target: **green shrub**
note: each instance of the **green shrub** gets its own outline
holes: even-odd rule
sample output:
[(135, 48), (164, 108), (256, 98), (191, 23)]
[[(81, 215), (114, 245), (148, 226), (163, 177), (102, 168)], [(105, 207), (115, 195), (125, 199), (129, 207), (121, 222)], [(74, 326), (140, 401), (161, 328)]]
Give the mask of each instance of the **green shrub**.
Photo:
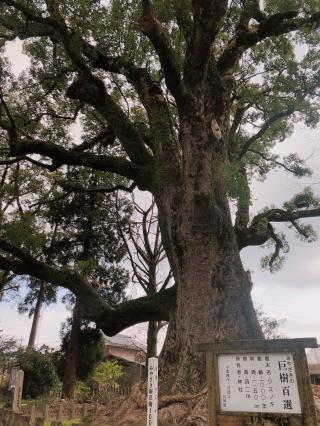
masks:
[(59, 381), (55, 364), (54, 354), (46, 349), (37, 351), (37, 350), (28, 349), (27, 351), (18, 353), (17, 360), (24, 373), (23, 398), (36, 398), (42, 395), (47, 395), (54, 392), (59, 385)]
[(76, 382), (75, 391), (75, 396), (77, 401), (84, 401), (88, 400), (91, 396), (92, 394), (92, 390), (88, 383), (82, 381), (78, 381)]
[(93, 372), (90, 380), (92, 388), (97, 391), (100, 397), (107, 397), (111, 392), (119, 387), (118, 381), (120, 377), (124, 374), (122, 366), (116, 361), (108, 361), (99, 363)]

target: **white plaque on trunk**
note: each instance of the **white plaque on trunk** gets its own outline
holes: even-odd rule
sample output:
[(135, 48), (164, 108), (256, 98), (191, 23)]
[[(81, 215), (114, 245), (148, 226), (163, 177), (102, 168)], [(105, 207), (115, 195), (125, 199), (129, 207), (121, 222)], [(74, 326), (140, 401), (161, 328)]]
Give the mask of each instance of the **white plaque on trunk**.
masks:
[(225, 354), (218, 355), (218, 366), (220, 397), (220, 407), (222, 411), (229, 412), (260, 412), (301, 414), (301, 408), (296, 376), (293, 357), (291, 353), (253, 353), (249, 354)]

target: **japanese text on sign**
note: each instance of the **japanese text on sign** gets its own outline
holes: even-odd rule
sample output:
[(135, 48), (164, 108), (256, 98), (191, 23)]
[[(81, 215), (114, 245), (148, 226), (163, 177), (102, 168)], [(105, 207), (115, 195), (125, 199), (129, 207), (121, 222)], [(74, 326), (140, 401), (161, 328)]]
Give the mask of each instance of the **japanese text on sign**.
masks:
[(154, 357), (148, 359), (148, 384), (147, 407), (147, 426), (157, 426), (158, 401), (158, 359)]
[(282, 353), (260, 354), (244, 354), (218, 355), (219, 389), (220, 387), (220, 407), (222, 411), (245, 412), (291, 413), (296, 414), (301, 412), (301, 408), (296, 377), (294, 363), (292, 354), (288, 353)]

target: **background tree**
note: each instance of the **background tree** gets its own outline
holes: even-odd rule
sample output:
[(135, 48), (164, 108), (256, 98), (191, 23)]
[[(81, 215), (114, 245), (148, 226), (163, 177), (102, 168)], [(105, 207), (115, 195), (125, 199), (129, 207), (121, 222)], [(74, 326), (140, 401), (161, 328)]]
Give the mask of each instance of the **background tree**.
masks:
[[(104, 340), (101, 333), (98, 329), (91, 326), (87, 323), (83, 321), (80, 329), (78, 345), (78, 361), (76, 367), (76, 380), (87, 381), (98, 363), (102, 360), (104, 347)], [(58, 370), (62, 380), (63, 378), (66, 365), (67, 352), (68, 350), (72, 324), (70, 318), (62, 329), (61, 336), (62, 338), (59, 359), (59, 366)]]
[(11, 365), (13, 364), (20, 347), (16, 339), (5, 335), (4, 335), (1, 330), (0, 335), (0, 366), (1, 372), (0, 387), (2, 390), (3, 384), (7, 385), (6, 380), (6, 376), (8, 379), (8, 371)]
[[(19, 241), (13, 241), (2, 227), (0, 242), (0, 268), (16, 274), (28, 274), (73, 291), (85, 307), (85, 314), (108, 334), (114, 334), (130, 325), (144, 321), (171, 320), (162, 359), (165, 366), (162, 391), (196, 391), (203, 386), (205, 375), (204, 358), (194, 352), (194, 343), (201, 340), (260, 338), (262, 334), (252, 303), (248, 278), (240, 260), (239, 249), (274, 241), (276, 256), (286, 247), (273, 224), (286, 221), (308, 242), (314, 235), (299, 220), (320, 215), (318, 200), (267, 209), (250, 220), (250, 179), (257, 174), (265, 176), (270, 168), (279, 167), (299, 177), (310, 172), (295, 153), (280, 159), (272, 154), (273, 145), (290, 135), (297, 120), (314, 127), (318, 121), (319, 50), (320, 1), (286, 2), (266, 0), (262, 10), (258, 1), (182, 0), (146, 0), (98, 2), (68, 0), (62, 4), (53, 0), (27, 1), (3, 0), (0, 7), (2, 44), (17, 37), (25, 40), (25, 51), (32, 59), (30, 69), (16, 82), (11, 77), (4, 59), (3, 66), (0, 125), (3, 165), (25, 163), (54, 172), (73, 166), (116, 174), (131, 180), (141, 190), (152, 192), (157, 205), (162, 239), (174, 276), (176, 286), (153, 295), (119, 304), (116, 308), (104, 302), (87, 280), (71, 269), (62, 269), (38, 260), (28, 248)], [(80, 145), (73, 142), (68, 129), (77, 116), (82, 118), (84, 139)], [(302, 42), (307, 48), (302, 60), (296, 56), (294, 46)], [(236, 205), (236, 219), (234, 224), (230, 214), (230, 202)], [(104, 142), (110, 133), (114, 135), (115, 146), (109, 146)], [(93, 150), (98, 144), (101, 152)], [(306, 198), (306, 191), (298, 197)]]
[(20, 351), (16, 358), (16, 361), (24, 372), (23, 397), (33, 399), (42, 396), (52, 394), (59, 389), (59, 380), (56, 368), (56, 358), (55, 353), (51, 351), (46, 347), (44, 346), (37, 351), (30, 348), (28, 351)]
[[(168, 265), (164, 248), (162, 244), (157, 212), (153, 199), (148, 208), (142, 208), (133, 198), (134, 215), (126, 226), (127, 230), (123, 229), (123, 225), (119, 217), (119, 208), (116, 209), (116, 214), (119, 233), (126, 247), (128, 256), (132, 270), (132, 282), (138, 284), (147, 295), (155, 295), (158, 291), (162, 291), (172, 284), (172, 272), (169, 266), (169, 272), (167, 271)], [(166, 323), (162, 321), (149, 321), (147, 335), (147, 351), (146, 358), (157, 356), (157, 339), (159, 331)]]
[[(124, 294), (128, 281), (128, 274), (120, 264), (125, 253), (123, 243), (119, 238), (117, 231), (117, 223), (114, 219), (113, 213), (115, 198), (112, 194), (106, 194), (102, 188), (105, 179), (111, 180), (110, 177), (100, 176), (96, 173), (81, 172), (70, 169), (65, 178), (68, 183), (69, 196), (65, 196), (57, 201), (49, 204), (48, 216), (59, 228), (59, 235), (51, 245), (57, 259), (61, 265), (74, 265), (81, 275), (85, 277), (96, 290), (102, 298), (112, 305), (124, 300)], [(63, 383), (63, 395), (68, 398), (73, 398), (75, 389), (80, 352), (81, 326), (83, 322), (83, 307), (79, 299), (69, 298), (73, 307), (73, 312), (66, 356)], [(123, 198), (118, 197), (118, 212), (120, 217), (119, 221), (124, 224), (128, 221), (131, 210), (129, 203)], [(76, 186), (72, 186), (74, 181), (78, 182)], [(65, 186), (64, 182), (60, 181), (60, 185)]]

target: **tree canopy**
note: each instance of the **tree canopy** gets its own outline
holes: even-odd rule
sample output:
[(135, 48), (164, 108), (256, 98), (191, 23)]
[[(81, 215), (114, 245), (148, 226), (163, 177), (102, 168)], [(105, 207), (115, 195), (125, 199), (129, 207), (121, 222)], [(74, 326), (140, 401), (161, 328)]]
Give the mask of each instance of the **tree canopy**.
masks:
[[(250, 184), (254, 177), (264, 179), (270, 170), (279, 168), (298, 177), (312, 173), (297, 154), (288, 152), (283, 159), (273, 153), (272, 148), (291, 134), (297, 121), (314, 128), (319, 122), (319, 53), (320, 4), (319, 0), (287, 1), (264, 0), (262, 7), (258, 0), (144, 0), (108, 1), (2, 0), (0, 9), (1, 75), (0, 146), (2, 175), (0, 190), (12, 193), (8, 207), (1, 206), (0, 269), (19, 275), (29, 275), (73, 291), (85, 307), (87, 318), (96, 321), (106, 333), (113, 334), (137, 322), (177, 319), (178, 347), (191, 349), (193, 340), (202, 336), (210, 339), (224, 337), (232, 322), (238, 321), (228, 336), (254, 337), (261, 336), (250, 299), (248, 282), (237, 254), (242, 248), (271, 241), (275, 250), (264, 262), (269, 268), (277, 268), (286, 243), (273, 224), (286, 221), (306, 241), (314, 240), (314, 231), (300, 220), (320, 216), (319, 201), (308, 188), (278, 208), (267, 208), (252, 218), (250, 214), (251, 195)], [(63, 268), (54, 262), (50, 264), (37, 254), (45, 236), (53, 228), (41, 219), (41, 208), (56, 197), (76, 191), (95, 192), (132, 191), (135, 187), (152, 193), (158, 208), (162, 239), (175, 279), (176, 286), (145, 297), (111, 306), (105, 302), (75, 267)], [(30, 67), (17, 78), (12, 75), (5, 53), (6, 43), (17, 38), (24, 40), (24, 52), (31, 58)], [(109, 177), (101, 186), (92, 187), (90, 180), (70, 179), (79, 169)], [(235, 221), (230, 220), (230, 203), (235, 205)], [(228, 303), (234, 304), (233, 313), (225, 314)], [(10, 232), (15, 227), (21, 228), (21, 234)], [(303, 55), (297, 53), (297, 46), (302, 46)], [(208, 321), (201, 317), (207, 312)]]

